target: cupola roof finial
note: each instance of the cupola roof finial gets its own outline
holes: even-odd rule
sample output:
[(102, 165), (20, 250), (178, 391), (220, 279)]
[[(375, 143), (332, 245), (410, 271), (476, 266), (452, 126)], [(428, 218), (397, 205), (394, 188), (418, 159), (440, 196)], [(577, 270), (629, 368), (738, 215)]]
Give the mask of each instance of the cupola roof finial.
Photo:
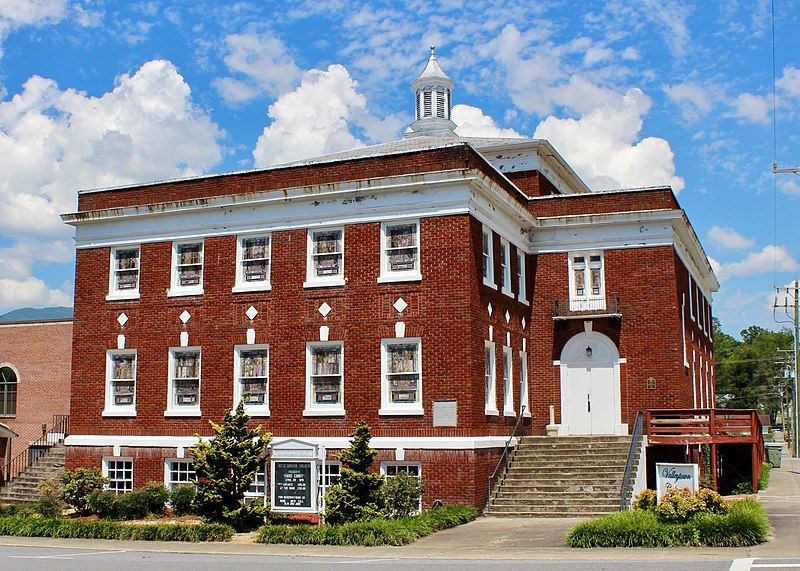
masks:
[(455, 87), (455, 83), (450, 79), (440, 66), (435, 53), (435, 46), (430, 44), (430, 55), (425, 67), (420, 75), (411, 85), (415, 92), (416, 121), (410, 125), (411, 132), (405, 136), (429, 135), (446, 136), (455, 136), (454, 130), (456, 126), (451, 120), (451, 90)]

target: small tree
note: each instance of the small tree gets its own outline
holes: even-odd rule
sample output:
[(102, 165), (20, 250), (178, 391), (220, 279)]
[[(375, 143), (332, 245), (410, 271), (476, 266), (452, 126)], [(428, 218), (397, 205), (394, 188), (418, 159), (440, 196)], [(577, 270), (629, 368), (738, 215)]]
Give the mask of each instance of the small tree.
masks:
[(381, 491), (388, 514), (394, 517), (399, 517), (413, 515), (419, 511), (421, 499), (424, 492), (424, 486), (420, 479), (403, 472), (385, 480)]
[(198, 514), (209, 520), (226, 522), (242, 530), (255, 522), (264, 513), (256, 503), (244, 503), (244, 495), (262, 464), (264, 453), (271, 438), (270, 433), (263, 433), (260, 426), (253, 428), (247, 426), (250, 417), (244, 411), (245, 394), (235, 411), (226, 413), (222, 425), (209, 421), (215, 434), (208, 442), (200, 441), (192, 449), (197, 488), (195, 506)]
[(87, 512), (89, 496), (96, 490), (102, 490), (104, 486), (108, 483), (108, 479), (103, 476), (101, 471), (97, 468), (78, 468), (73, 471), (64, 472), (62, 476), (62, 481), (63, 487), (61, 491), (61, 497), (68, 504), (74, 507), (80, 515), (85, 515)]
[(326, 504), (325, 515), (327, 523), (338, 524), (368, 519), (385, 515), (383, 498), (380, 492), (383, 484), (383, 477), (378, 473), (367, 473), (378, 452), (368, 446), (371, 436), (369, 426), (361, 421), (352, 435), (350, 447), (341, 451), (337, 458), (343, 463), (338, 484), (332, 486), (325, 496)]

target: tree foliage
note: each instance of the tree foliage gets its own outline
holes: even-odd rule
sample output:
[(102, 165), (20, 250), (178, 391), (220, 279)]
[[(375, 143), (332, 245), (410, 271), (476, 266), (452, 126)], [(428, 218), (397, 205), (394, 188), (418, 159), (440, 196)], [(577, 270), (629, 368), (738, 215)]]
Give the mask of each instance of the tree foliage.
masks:
[(786, 380), (784, 374), (786, 366), (786, 356), (778, 350), (789, 350), (792, 346), (792, 332), (786, 329), (775, 332), (753, 325), (741, 332), (741, 341), (721, 331), (719, 319), (713, 317), (714, 345), (718, 406), (726, 408), (752, 408), (761, 413), (773, 414), (781, 410), (781, 396), (784, 392)]
[(254, 428), (248, 427), (249, 416), (244, 412), (244, 397), (233, 412), (227, 412), (221, 425), (210, 422), (215, 435), (208, 442), (200, 441), (192, 449), (197, 488), (195, 500), (197, 512), (207, 520), (230, 523), (238, 528), (245, 528), (261, 515), (258, 505), (244, 502), (244, 495), (264, 461), (264, 454), (271, 437), (270, 433), (263, 433), (260, 425)]

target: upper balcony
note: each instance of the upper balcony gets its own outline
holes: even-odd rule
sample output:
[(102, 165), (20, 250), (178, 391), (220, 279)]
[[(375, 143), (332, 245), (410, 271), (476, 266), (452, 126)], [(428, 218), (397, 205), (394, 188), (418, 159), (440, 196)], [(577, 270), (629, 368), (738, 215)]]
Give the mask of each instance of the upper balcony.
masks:
[(602, 298), (584, 299), (556, 300), (554, 304), (553, 320), (564, 320), (594, 318), (608, 317), (622, 319), (619, 296), (607, 296)]

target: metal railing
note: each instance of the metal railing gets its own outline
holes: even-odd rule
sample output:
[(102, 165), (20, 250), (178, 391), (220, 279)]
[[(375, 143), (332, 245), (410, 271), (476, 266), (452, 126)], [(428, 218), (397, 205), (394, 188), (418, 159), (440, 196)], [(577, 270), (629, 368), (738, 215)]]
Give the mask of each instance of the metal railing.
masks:
[(644, 413), (640, 410), (637, 414), (631, 437), (631, 441), (628, 453), (625, 470), (621, 486), (620, 495), (620, 510), (627, 510), (630, 503), (630, 480), (637, 449), (640, 448), (644, 430)]
[(621, 317), (620, 301), (618, 296), (608, 296), (602, 298), (587, 300), (568, 300), (560, 299), (554, 301), (553, 319), (564, 319), (596, 316)]
[(516, 437), (520, 427), (524, 427), (524, 414), (526, 407), (522, 404), (516, 424), (504, 447), (500, 458), (493, 472), (488, 479), (487, 496), (486, 509), (490, 508), (492, 491), (500, 476), (506, 473), (508, 465), (508, 454), (511, 443)]
[(69, 433), (69, 415), (54, 415), (51, 428), (47, 429), (46, 425), (42, 426), (42, 436), (33, 442), (23, 451), (11, 460), (0, 472), (0, 484), (8, 483), (34, 463), (50, 448), (55, 445), (64, 440)]

